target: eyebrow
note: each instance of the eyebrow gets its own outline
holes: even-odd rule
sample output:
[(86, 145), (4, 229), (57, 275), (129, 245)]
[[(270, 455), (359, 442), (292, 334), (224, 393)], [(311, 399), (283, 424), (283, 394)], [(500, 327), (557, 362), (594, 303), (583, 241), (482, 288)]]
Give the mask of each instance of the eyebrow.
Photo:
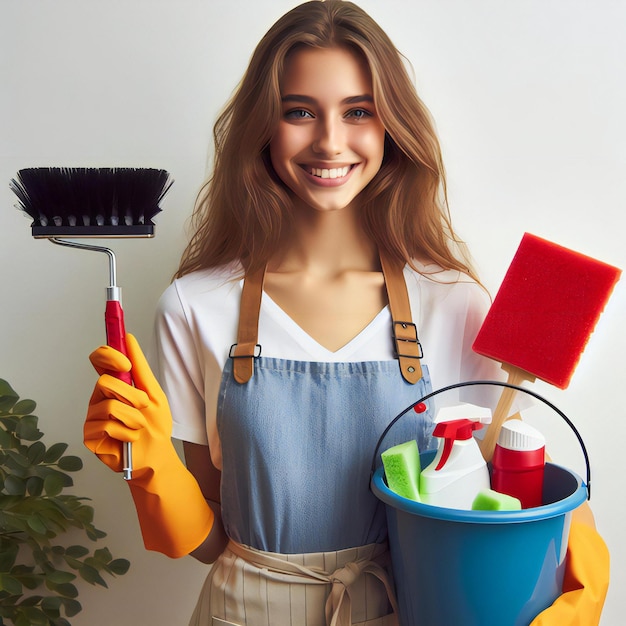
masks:
[[(295, 94), (287, 94), (280, 99), (284, 103), (294, 102), (312, 104), (312, 105), (317, 103), (316, 99), (310, 96)], [(353, 96), (343, 99), (341, 104), (356, 104), (365, 102), (370, 103), (374, 102), (373, 96), (369, 94), (364, 94)]]

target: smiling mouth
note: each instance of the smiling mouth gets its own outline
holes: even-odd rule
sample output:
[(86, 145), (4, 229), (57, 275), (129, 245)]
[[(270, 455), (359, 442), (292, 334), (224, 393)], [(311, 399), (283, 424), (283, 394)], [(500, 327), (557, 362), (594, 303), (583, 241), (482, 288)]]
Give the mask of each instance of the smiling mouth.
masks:
[(342, 167), (325, 169), (327, 168), (317, 168), (304, 165), (303, 168), (307, 173), (317, 178), (326, 179), (334, 179), (346, 177), (354, 165), (349, 165)]

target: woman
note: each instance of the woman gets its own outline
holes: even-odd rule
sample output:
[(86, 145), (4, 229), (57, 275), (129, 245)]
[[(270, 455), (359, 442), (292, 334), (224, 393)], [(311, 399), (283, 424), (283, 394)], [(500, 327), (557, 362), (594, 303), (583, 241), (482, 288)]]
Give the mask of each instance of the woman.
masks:
[[(86, 442), (115, 470), (119, 441), (133, 440), (136, 472), (130, 483), (147, 547), (176, 557), (189, 553), (212, 565), (191, 624), (395, 624), (397, 619), (389, 574), (384, 510), (368, 488), (371, 457), (381, 432), (393, 416), (429, 391), (462, 380), (496, 377), (493, 363), (471, 352), (471, 345), (489, 303), (452, 228), (446, 204), (445, 181), (439, 146), (429, 115), (414, 90), (399, 54), (378, 24), (349, 1), (306, 2), (283, 16), (258, 44), (242, 83), (216, 124), (214, 172), (197, 202), (195, 232), (173, 283), (161, 298), (157, 321), (162, 393), (132, 336), (128, 340), (136, 390), (103, 375), (94, 393), (86, 426)], [(415, 437), (421, 450), (431, 447), (432, 417), (428, 411), (394, 435), (399, 441)], [(91, 356), (98, 371), (129, 369), (129, 362), (104, 347)], [(178, 462), (169, 439), (173, 414), (173, 435), (183, 440), (187, 470)]]

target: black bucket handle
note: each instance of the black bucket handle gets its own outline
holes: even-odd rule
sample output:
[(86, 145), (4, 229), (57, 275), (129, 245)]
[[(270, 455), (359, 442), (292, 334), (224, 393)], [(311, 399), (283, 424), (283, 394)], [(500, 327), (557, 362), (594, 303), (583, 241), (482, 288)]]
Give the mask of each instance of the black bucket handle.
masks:
[(540, 401), (556, 412), (566, 423), (574, 433), (580, 445), (584, 458), (586, 466), (587, 501), (591, 499), (591, 471), (588, 453), (581, 435), (570, 419), (557, 407), (552, 403), (534, 391), (515, 385), (505, 382), (493, 380), (477, 380), (457, 383), (444, 387), (429, 393), (410, 405), (395, 417), (387, 426), (381, 435), (377, 443), (372, 460), (370, 483), (376, 469), (376, 462), (379, 449), (384, 439), (394, 424), (408, 412), (418, 405), (435, 396), (453, 389), (481, 385), (493, 385), (513, 389), (517, 391), (521, 391), (531, 396)]

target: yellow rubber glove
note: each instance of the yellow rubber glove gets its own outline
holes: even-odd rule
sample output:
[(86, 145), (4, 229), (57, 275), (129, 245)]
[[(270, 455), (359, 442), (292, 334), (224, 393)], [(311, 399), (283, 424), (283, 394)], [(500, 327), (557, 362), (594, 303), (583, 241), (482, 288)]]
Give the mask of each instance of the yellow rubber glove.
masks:
[(609, 583), (610, 558), (607, 546), (594, 528), (581, 522), (572, 521), (569, 538), (566, 568), (562, 594), (553, 604), (534, 619), (530, 626), (598, 626)]
[[(171, 441), (172, 419), (167, 399), (151, 370), (135, 338), (129, 333), (126, 337), (129, 359), (109, 346), (102, 346), (90, 355), (90, 360), (100, 375), (89, 404), (84, 430), (84, 444), (114, 471), (122, 471), (122, 442), (131, 441), (133, 445), (133, 478), (128, 482), (137, 512), (145, 547), (176, 558), (190, 553), (204, 541), (213, 526), (214, 517), (195, 479), (182, 463)], [(106, 373), (113, 371), (132, 371), (135, 387), (131, 386)]]

